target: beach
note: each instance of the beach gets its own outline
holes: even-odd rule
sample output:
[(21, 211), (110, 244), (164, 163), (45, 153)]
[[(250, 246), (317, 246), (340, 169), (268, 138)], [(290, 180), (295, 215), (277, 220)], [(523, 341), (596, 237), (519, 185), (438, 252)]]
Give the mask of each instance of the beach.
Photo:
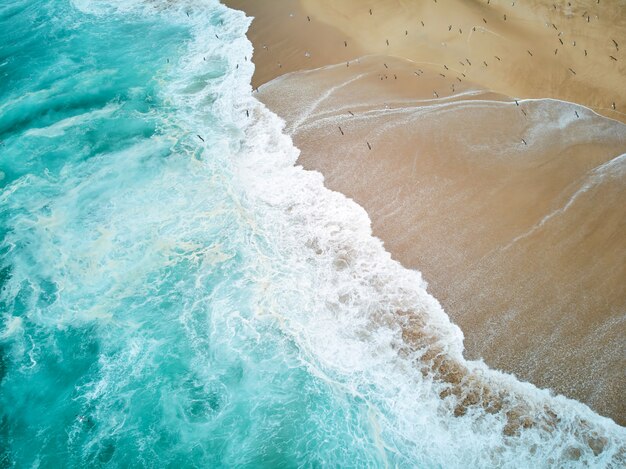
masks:
[(626, 149), (624, 59), (618, 41), (626, 32), (625, 6), (618, 3), (578, 2), (575, 6), (538, 2), (364, 2), (286, 1), (265, 3), (235, 0), (226, 3), (255, 17), (248, 34), (255, 48), (254, 95), (286, 121), (286, 130), (301, 152), (298, 164), (324, 174), (326, 186), (355, 200), (370, 215), (374, 235), (380, 237), (393, 258), (423, 274), (430, 291), (465, 334), (465, 356), (582, 402), (623, 425), (626, 421), (624, 398), (626, 357), (624, 311), (626, 307), (626, 254), (625, 159)]
[[(588, 3), (588, 12), (564, 4), (439, 1), (231, 1), (228, 6), (217, 0), (17, 0), (0, 5), (0, 438), (0, 467), (149, 467), (272, 468), (311, 467), (431, 468), (626, 467), (624, 411), (625, 206), (626, 143), (621, 82), (622, 10), (614, 4)], [(540, 47), (547, 39), (565, 42), (554, 64)]]

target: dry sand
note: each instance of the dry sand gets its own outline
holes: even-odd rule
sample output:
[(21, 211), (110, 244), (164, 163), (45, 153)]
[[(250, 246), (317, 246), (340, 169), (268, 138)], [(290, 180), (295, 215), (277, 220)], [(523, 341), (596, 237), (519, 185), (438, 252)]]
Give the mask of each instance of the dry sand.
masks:
[[(529, 97), (550, 97), (576, 102), (595, 109), (600, 112), (626, 122), (626, 2), (619, 0), (581, 0), (571, 1), (543, 0), (437, 0), (410, 1), (394, 0), (302, 0), (306, 13), (344, 32), (369, 53), (389, 54), (407, 58), (419, 63), (428, 62), (440, 68), (445, 63), (450, 69), (447, 79), (463, 73), (475, 83), (510, 96)], [(617, 111), (611, 110), (614, 102)]]
[[(259, 98), (287, 121), (287, 129), (302, 152), (300, 163), (325, 175), (327, 185), (355, 199), (371, 215), (374, 233), (383, 239), (388, 250), (406, 266), (422, 271), (433, 293), (464, 332), (468, 358), (483, 358), (490, 366), (514, 373), (520, 378), (586, 403), (599, 412), (625, 425), (626, 306), (626, 155), (626, 126), (583, 107), (552, 100), (514, 100), (506, 95), (571, 99), (618, 119), (624, 117), (605, 105), (613, 87), (616, 103), (626, 102), (618, 64), (600, 65), (601, 33), (624, 38), (624, 13), (616, 3), (601, 12), (596, 2), (588, 2), (589, 23), (575, 7), (570, 17), (564, 15), (567, 3), (559, 2), (553, 12), (536, 2), (511, 3), (486, 2), (351, 2), (303, 1), (304, 8), (294, 0), (260, 3), (235, 0), (226, 3), (257, 16), (249, 34), (255, 45), (256, 86), (280, 75), (260, 89)], [(576, 58), (576, 75), (559, 74), (566, 61), (550, 63), (539, 45), (558, 31), (539, 22), (546, 15), (570, 40), (577, 27), (589, 27), (575, 46), (561, 46), (556, 56), (572, 59), (584, 39), (591, 68)], [(494, 26), (469, 36), (476, 18)], [(419, 17), (427, 18), (425, 32), (408, 41), (420, 23)], [(280, 76), (284, 72), (333, 64), (323, 69)], [(524, 38), (533, 37), (533, 56), (516, 49), (529, 46)], [(365, 29), (368, 18), (381, 18), (384, 10), (386, 18)], [(451, 60), (460, 53), (467, 62), (463, 68)], [(391, 46), (375, 46), (387, 32)], [(506, 26), (498, 23), (500, 12), (507, 11)], [(487, 66), (480, 67), (480, 58), (493, 54)], [(395, 35), (401, 22), (414, 24)], [(622, 15), (612, 24), (607, 15)]]
[(223, 2), (229, 7), (245, 11), (248, 15), (257, 18), (250, 27), (248, 35), (254, 46), (255, 51), (254, 60), (256, 68), (252, 83), (255, 88), (283, 74), (299, 70), (316, 68), (349, 60), (364, 55), (366, 51), (357, 46), (354, 41), (350, 41), (346, 47), (347, 36), (334, 28), (325, 24), (306, 14), (297, 0), (270, 0), (266, 1), (240, 0), (228, 0)]

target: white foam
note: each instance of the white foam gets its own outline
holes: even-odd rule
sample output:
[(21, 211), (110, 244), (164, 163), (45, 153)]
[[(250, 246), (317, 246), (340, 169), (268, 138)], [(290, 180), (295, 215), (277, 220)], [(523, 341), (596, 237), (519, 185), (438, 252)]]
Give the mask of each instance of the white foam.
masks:
[(588, 172), (585, 178), (585, 182), (570, 196), (564, 205), (551, 211), (547, 214), (538, 222), (526, 231), (512, 239), (509, 243), (499, 250), (505, 251), (509, 249), (518, 242), (534, 234), (554, 218), (558, 217), (567, 211), (579, 198), (585, 194), (592, 188), (602, 183), (607, 175), (615, 177), (622, 177), (626, 171), (626, 154), (622, 154), (604, 163)]
[(110, 115), (119, 109), (120, 105), (110, 104), (101, 109), (83, 113), (78, 115), (63, 119), (48, 126), (40, 128), (30, 128), (25, 134), (25, 136), (34, 136), (52, 138), (63, 135), (67, 129), (80, 125), (95, 119), (106, 117)]
[(23, 326), (23, 322), (21, 317), (9, 316), (4, 319), (4, 329), (0, 334), (0, 339), (4, 340), (11, 337), (11, 336), (20, 334), (24, 332)]

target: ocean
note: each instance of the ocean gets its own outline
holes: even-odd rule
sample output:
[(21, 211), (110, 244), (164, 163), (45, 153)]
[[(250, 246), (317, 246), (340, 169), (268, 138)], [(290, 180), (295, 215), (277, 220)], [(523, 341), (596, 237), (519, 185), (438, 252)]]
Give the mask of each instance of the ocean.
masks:
[(212, 0), (7, 0), (0, 7), (0, 467), (423, 467), (622, 467), (626, 462), (626, 430), (578, 403), (463, 358), (463, 335), (428, 292), (419, 272), (401, 267), (371, 234), (370, 220), (363, 209), (342, 195), (324, 188), (322, 175), (296, 166), (298, 151), (283, 131), (284, 123), (255, 99), (251, 86), (253, 48), (245, 35), (251, 19)]

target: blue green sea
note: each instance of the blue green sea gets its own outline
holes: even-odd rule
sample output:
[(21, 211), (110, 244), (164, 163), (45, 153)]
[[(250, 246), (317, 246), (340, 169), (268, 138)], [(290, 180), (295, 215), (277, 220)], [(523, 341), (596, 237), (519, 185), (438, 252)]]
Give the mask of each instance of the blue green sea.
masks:
[[(371, 232), (368, 215), (353, 202), (324, 188), (321, 175), (294, 165), (299, 152), (283, 132), (283, 123), (252, 96), (253, 48), (245, 35), (251, 19), (212, 0), (3, 0), (0, 4), (0, 467), (31, 468), (94, 467), (205, 468), (412, 467), (427, 468), (520, 467), (625, 467), (626, 430), (582, 405), (463, 359), (462, 334), (427, 291), (418, 271), (406, 270), (392, 260)], [(438, 371), (443, 361), (460, 365), (468, 377), (459, 383)], [(497, 406), (487, 405), (487, 395), (496, 396)]]

